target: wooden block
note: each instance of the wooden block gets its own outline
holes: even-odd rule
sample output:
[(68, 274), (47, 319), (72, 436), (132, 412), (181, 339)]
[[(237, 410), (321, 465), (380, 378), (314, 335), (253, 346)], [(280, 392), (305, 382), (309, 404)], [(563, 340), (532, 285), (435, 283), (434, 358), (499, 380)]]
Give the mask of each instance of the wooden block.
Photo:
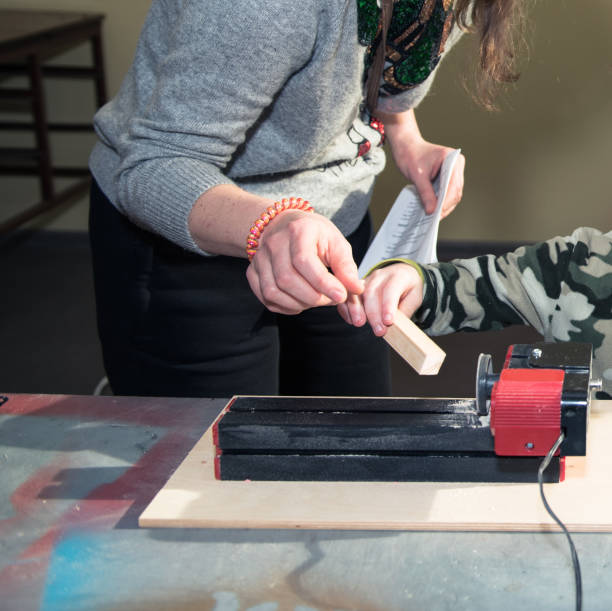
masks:
[[(528, 531), (560, 531), (559, 527), (546, 512), (541, 501), (537, 484), (500, 484), (413, 482), (308, 482), (219, 481), (214, 478), (214, 447), (210, 428), (141, 515), (138, 523), (143, 527), (357, 529)], [(566, 478), (564, 482), (545, 486), (548, 502), (570, 530), (586, 532), (612, 532), (612, 454), (609, 449), (612, 432), (612, 401), (593, 401), (590, 420), (587, 457), (566, 457)]]
[(395, 351), (414, 368), (416, 372), (422, 375), (434, 375), (438, 373), (446, 355), (444, 351), (428, 336), (404, 314), (398, 310), (394, 316), (395, 323), (387, 331), (384, 338)]

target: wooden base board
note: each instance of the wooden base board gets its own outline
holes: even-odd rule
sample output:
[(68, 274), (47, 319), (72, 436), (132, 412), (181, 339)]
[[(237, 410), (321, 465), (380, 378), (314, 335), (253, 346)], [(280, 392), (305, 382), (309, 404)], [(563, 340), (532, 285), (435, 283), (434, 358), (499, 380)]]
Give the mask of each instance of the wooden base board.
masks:
[[(535, 531), (560, 530), (543, 508), (537, 484), (489, 484), (398, 482), (293, 482), (218, 481), (214, 479), (214, 450), (210, 428), (141, 515), (139, 521), (141, 527), (214, 528), (329, 529), (380, 530)], [(587, 457), (566, 458), (566, 479), (563, 483), (545, 485), (547, 498), (553, 509), (570, 530), (577, 532), (612, 531), (612, 453), (608, 450), (612, 437), (612, 401), (593, 401), (589, 426)]]

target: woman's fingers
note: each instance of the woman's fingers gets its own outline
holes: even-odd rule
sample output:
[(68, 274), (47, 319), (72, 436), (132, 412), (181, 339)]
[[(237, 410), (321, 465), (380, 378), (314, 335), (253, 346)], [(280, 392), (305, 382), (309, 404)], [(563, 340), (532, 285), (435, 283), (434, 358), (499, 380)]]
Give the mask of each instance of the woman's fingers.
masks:
[(362, 301), (361, 296), (351, 293), (348, 297), (345, 303), (341, 304), (348, 312), (348, 322), (353, 325), (359, 327), (363, 326), (367, 321), (365, 310)]
[(414, 184), (418, 192), (422, 202), (423, 208), (427, 214), (431, 214), (436, 210), (437, 202), (437, 197), (433, 188), (429, 175), (424, 172), (416, 175), (413, 179)]
[(364, 283), (359, 278), (357, 268), (353, 258), (351, 246), (334, 224), (322, 217), (318, 216), (311, 219), (303, 219), (289, 226), (290, 240), (291, 260), (296, 271), (302, 275), (315, 291), (327, 296), (333, 302), (340, 303), (345, 301), (349, 293), (360, 294), (363, 290)]
[(457, 159), (454, 166), (446, 196), (442, 205), (441, 218), (444, 218), (452, 212), (461, 200), (463, 195), (464, 180), (465, 158), (461, 153)]
[[(308, 308), (344, 303), (349, 293), (363, 292), (363, 282), (358, 277), (357, 268), (352, 258), (351, 247), (336, 227), (325, 218), (307, 213), (296, 213), (281, 214), (270, 224), (260, 240), (260, 244), (246, 275), (256, 296), (272, 311), (286, 313), (297, 313)], [(346, 309), (346, 316), (359, 315), (358, 309), (352, 301), (350, 310)], [(332, 269), (339, 277), (331, 273), (328, 268)]]
[(309, 306), (291, 296), (278, 288), (274, 280), (274, 276), (269, 265), (265, 265), (263, 261), (259, 261), (257, 271), (252, 264), (247, 270), (247, 279), (252, 290), (256, 297), (271, 311), (278, 313), (293, 315), (301, 312)]

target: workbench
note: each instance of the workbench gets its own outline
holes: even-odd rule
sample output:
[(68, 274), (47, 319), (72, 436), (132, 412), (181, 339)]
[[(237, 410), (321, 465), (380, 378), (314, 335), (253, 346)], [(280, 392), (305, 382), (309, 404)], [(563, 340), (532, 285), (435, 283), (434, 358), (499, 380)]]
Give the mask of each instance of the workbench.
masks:
[[(12, 394), (0, 408), (0, 610), (149, 609), (244, 611), (365, 611), (518, 609), (522, 610), (573, 609), (574, 583), (567, 542), (561, 533), (540, 533), (359, 531), (341, 530), (154, 529), (138, 528), (138, 517), (228, 401), (221, 399), (133, 398)], [(612, 550), (612, 533), (573, 533), (582, 566), (585, 611), (612, 609), (612, 586), (609, 579)]]

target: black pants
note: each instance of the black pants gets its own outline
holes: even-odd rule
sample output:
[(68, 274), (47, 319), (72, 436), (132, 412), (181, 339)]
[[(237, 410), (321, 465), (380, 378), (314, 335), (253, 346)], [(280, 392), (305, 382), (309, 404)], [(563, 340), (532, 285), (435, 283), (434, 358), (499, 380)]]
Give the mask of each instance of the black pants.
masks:
[[(99, 336), (102, 344), (104, 364), (113, 393), (120, 395), (209, 397), (227, 397), (237, 394), (365, 396), (386, 396), (391, 394), (387, 344), (373, 334), (369, 326), (356, 328), (344, 323), (334, 307), (313, 308), (295, 316), (277, 315), (266, 309), (252, 293), (246, 279), (247, 259), (219, 256), (206, 257), (188, 252), (160, 237), (138, 228), (114, 208), (94, 181), (91, 192), (90, 225)], [(367, 218), (350, 238), (356, 260), (363, 256), (370, 238), (370, 222)]]

